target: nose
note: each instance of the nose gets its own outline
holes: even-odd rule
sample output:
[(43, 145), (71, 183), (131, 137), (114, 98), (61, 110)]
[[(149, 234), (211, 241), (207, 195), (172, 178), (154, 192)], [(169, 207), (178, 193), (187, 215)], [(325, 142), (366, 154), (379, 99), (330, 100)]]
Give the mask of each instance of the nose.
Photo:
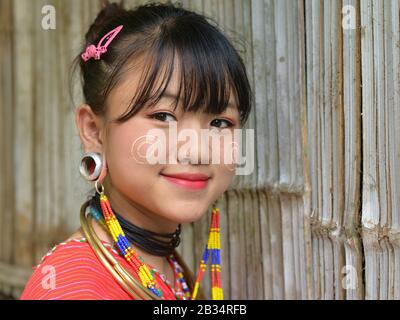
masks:
[(177, 162), (181, 164), (190, 164), (194, 165), (205, 164), (209, 164), (210, 148), (208, 140), (207, 130), (201, 127), (200, 121), (194, 120), (185, 122), (186, 125), (178, 128), (177, 147)]

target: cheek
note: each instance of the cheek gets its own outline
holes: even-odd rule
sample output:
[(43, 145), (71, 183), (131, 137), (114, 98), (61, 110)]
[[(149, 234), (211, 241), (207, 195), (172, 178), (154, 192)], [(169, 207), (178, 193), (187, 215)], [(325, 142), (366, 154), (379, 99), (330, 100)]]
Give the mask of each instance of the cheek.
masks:
[(151, 165), (145, 162), (146, 151), (150, 146), (149, 142), (146, 142), (146, 136), (147, 128), (140, 126), (139, 122), (133, 121), (129, 123), (124, 123), (114, 128), (110, 133), (107, 140), (107, 162), (109, 173), (114, 181), (119, 183), (124, 181), (129, 184), (133, 184), (136, 182), (140, 182), (142, 186), (148, 181), (151, 176), (156, 175), (159, 171), (158, 165)]
[(235, 175), (235, 167), (231, 165), (217, 164), (213, 165), (214, 179), (214, 183), (216, 184), (216, 188), (222, 192), (223, 193), (229, 186), (232, 182), (233, 179)]
[(237, 142), (233, 138), (231, 134), (229, 137), (224, 137), (222, 136), (217, 144), (211, 144), (211, 148), (212, 160), (213, 163), (217, 164), (216, 168), (220, 173), (223, 176), (227, 179), (232, 179), (235, 174), (236, 164), (236, 160), (238, 156), (238, 146)]
[(236, 172), (236, 166), (234, 163), (235, 154), (234, 156), (235, 148), (231, 143), (227, 143), (221, 142), (219, 145), (215, 145), (215, 147), (219, 148), (219, 156), (214, 157), (220, 161), (211, 165), (214, 175), (215, 193), (217, 194), (221, 194), (227, 190), (232, 182)]

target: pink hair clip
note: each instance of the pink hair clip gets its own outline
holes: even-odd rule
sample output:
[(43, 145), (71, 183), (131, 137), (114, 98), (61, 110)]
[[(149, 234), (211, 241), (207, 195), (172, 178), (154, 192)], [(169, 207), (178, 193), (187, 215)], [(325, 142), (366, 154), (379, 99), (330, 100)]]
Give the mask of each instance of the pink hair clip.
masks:
[[(104, 36), (102, 38), (96, 46), (92, 44), (87, 47), (84, 53), (81, 54), (82, 59), (86, 62), (87, 61), (91, 58), (95, 58), (94, 59), (99, 61), (101, 54), (107, 52), (107, 47), (120, 31), (123, 27), (123, 25), (120, 25), (114, 29), (109, 32)], [(105, 41), (106, 41), (104, 45), (101, 44)]]

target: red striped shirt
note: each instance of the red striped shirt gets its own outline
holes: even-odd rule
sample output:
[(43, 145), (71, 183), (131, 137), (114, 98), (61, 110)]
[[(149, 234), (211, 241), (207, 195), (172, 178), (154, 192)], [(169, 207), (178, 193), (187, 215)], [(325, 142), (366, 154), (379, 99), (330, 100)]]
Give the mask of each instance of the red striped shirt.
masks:
[[(55, 300), (59, 299), (74, 300), (80, 299), (101, 300), (130, 300), (132, 298), (119, 284), (98, 259), (90, 245), (85, 239), (79, 240), (74, 239), (67, 242), (58, 244), (44, 256), (39, 264), (33, 268), (34, 271), (25, 287), (20, 299), (23, 300)], [(165, 276), (153, 268), (155, 272), (155, 278), (161, 289), (164, 295), (169, 294), (172, 292), (179, 296), (183, 297), (183, 291), (174, 267), (175, 282), (172, 286), (165, 277)], [(103, 243), (115, 258), (130, 274), (135, 275), (135, 272), (128, 262), (113, 249), (110, 244), (103, 242)]]

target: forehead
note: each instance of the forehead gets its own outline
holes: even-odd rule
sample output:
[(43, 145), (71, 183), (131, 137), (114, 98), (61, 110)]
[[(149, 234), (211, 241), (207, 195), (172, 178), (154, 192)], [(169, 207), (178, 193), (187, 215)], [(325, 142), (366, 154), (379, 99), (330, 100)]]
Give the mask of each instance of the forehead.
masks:
[[(143, 86), (148, 80), (149, 67), (144, 55), (131, 63), (123, 71), (121, 80), (111, 91), (107, 99), (108, 110), (114, 115), (120, 115), (127, 111), (133, 100), (139, 97), (143, 92)], [(168, 102), (172, 105), (176, 102), (178, 107), (180, 107), (187, 111), (184, 104), (185, 90), (188, 90), (186, 81), (182, 81), (181, 64), (176, 55), (172, 66), (164, 63), (158, 71), (150, 88), (146, 87), (146, 89), (151, 91), (150, 96), (158, 94), (159, 102)], [(226, 112), (239, 113), (235, 91), (232, 87), (229, 91), (229, 98), (227, 102)], [(199, 94), (203, 94), (199, 88), (209, 88), (210, 84), (198, 84), (189, 98), (192, 98)], [(215, 106), (204, 104), (198, 105), (194, 111), (198, 111), (215, 110)], [(149, 107), (154, 107), (158, 104), (146, 105)], [(168, 70), (170, 73), (168, 77)]]

